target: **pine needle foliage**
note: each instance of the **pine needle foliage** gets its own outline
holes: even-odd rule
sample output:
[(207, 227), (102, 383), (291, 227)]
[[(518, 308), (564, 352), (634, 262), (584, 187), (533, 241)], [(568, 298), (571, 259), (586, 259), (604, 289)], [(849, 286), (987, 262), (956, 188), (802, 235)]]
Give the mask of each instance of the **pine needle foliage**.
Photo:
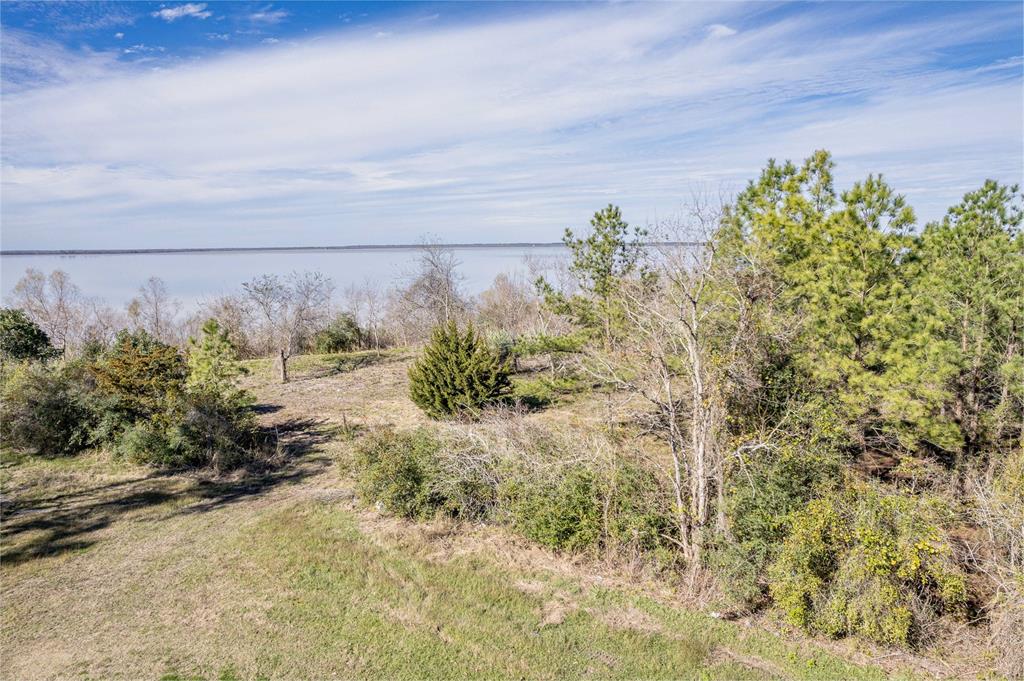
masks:
[(509, 365), (498, 356), (476, 332), (471, 324), (461, 332), (454, 321), (435, 327), (430, 341), (409, 371), (411, 399), (432, 419), (444, 419), (459, 416), (474, 416), (481, 409), (499, 400), (510, 392)]

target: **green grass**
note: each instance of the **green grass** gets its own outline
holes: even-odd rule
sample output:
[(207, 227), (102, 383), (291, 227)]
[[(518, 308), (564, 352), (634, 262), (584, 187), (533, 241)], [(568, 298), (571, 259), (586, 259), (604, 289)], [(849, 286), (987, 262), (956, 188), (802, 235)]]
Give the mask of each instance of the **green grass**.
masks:
[[(745, 635), (737, 626), (704, 616), (657, 605), (651, 600), (610, 589), (587, 589), (569, 579), (542, 574), (518, 574), (479, 554), (443, 562), (432, 558), (425, 542), (410, 538), (383, 543), (361, 532), (350, 512), (322, 502), (273, 514), (240, 535), (236, 548), (245, 547), (244, 556), (227, 575), (261, 603), (272, 602), (257, 613), (237, 612), (231, 623), (234, 636), (261, 638), (260, 644), (237, 658), (226, 645), (222, 667), (174, 669), (173, 673), (211, 678), (227, 669), (243, 678), (345, 676), (365, 678), (558, 678), (587, 676), (605, 678), (756, 679), (779, 675), (788, 678), (886, 678), (882, 671), (859, 669), (821, 652), (808, 655), (768, 634)], [(641, 627), (615, 621), (622, 612), (645, 614)], [(244, 622), (260, 623), (250, 630)]]
[[(209, 496), (182, 487), (189, 479), (140, 480), (137, 485), (166, 484), (177, 491), (174, 497), (118, 517), (76, 497), (75, 522), (106, 521), (85, 549), (49, 554), (3, 567), (2, 638), (6, 669), (14, 678), (162, 678), (169, 679), (346, 678), (558, 678), (567, 677), (704, 679), (819, 678), (882, 679), (882, 670), (856, 667), (815, 648), (658, 602), (638, 592), (596, 585), (577, 572), (511, 565), (492, 549), (491, 540), (448, 534), (449, 527), (400, 522), (360, 511), (340, 480), (326, 470), (309, 480), (240, 499), (229, 495), (209, 509)], [(105, 504), (138, 491), (129, 486), (102, 490)], [(89, 484), (95, 487), (98, 462), (86, 468)]]

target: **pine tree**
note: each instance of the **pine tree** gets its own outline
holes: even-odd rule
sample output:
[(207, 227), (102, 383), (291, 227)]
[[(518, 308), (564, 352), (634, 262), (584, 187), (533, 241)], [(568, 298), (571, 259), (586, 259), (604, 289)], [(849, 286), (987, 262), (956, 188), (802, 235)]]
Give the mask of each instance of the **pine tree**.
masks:
[(461, 333), (453, 320), (435, 328), (430, 341), (419, 358), (409, 370), (411, 398), (430, 418), (441, 419), (461, 415), (472, 415), (484, 407), (495, 402), (510, 391), (509, 366), (491, 350), (470, 325)]
[(798, 330), (785, 349), (799, 375), (793, 383), (814, 386), (813, 391), (839, 407), (849, 433), (860, 448), (914, 448), (924, 441), (945, 449), (955, 442), (955, 430), (941, 412), (950, 368), (943, 344), (936, 339), (935, 319), (913, 287), (913, 212), (881, 177), (871, 176), (838, 197), (833, 188), (831, 156), (820, 150), (800, 165), (770, 162), (757, 181), (750, 184), (727, 214), (716, 242), (726, 259), (733, 260), (737, 269), (766, 279), (761, 286), (777, 298), (776, 311), (782, 323)]
[(980, 189), (966, 194), (961, 203), (952, 207), (942, 221), (928, 225), (920, 239), (919, 283), (920, 299), (930, 301), (951, 369), (948, 385), (948, 410), (959, 429), (960, 443), (957, 453), (960, 460), (967, 460), (1021, 438), (1024, 402), (1024, 235), (1021, 231), (1022, 213), (1020, 188), (1005, 186), (989, 179)]
[(620, 208), (611, 204), (596, 212), (590, 222), (592, 231), (586, 237), (577, 237), (571, 229), (565, 229), (563, 241), (572, 253), (570, 271), (575, 277), (583, 294), (566, 298), (541, 277), (536, 283), (547, 304), (552, 309), (571, 318), (577, 326), (602, 336), (606, 347), (612, 346), (614, 321), (616, 316), (615, 291), (622, 279), (641, 270), (640, 260), (646, 231), (640, 228), (633, 228), (623, 219)]
[(186, 386), (190, 392), (206, 392), (228, 398), (235, 397), (238, 392), (235, 382), (238, 377), (248, 372), (239, 364), (235, 348), (229, 337), (227, 330), (222, 328), (216, 320), (210, 318), (203, 325), (199, 339), (190, 339), (189, 345), (188, 362), (189, 373)]

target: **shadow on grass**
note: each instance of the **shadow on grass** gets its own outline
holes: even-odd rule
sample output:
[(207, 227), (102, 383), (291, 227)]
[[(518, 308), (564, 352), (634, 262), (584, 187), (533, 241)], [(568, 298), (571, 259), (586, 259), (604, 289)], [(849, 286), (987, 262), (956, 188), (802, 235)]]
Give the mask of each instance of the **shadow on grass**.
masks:
[(312, 379), (328, 377), (351, 372), (356, 370), (399, 361), (402, 357), (386, 354), (375, 354), (367, 353), (356, 355), (344, 355), (333, 358), (322, 367), (314, 370), (303, 378), (307, 380)]
[(98, 541), (97, 533), (130, 513), (159, 507), (174, 501), (184, 501), (169, 514), (146, 517), (151, 521), (189, 514), (204, 513), (245, 500), (258, 498), (283, 485), (294, 484), (321, 472), (332, 463), (328, 456), (316, 455), (319, 446), (335, 438), (337, 428), (322, 420), (296, 419), (277, 424), (272, 432), (278, 443), (276, 455), (270, 460), (233, 473), (231, 478), (210, 477), (208, 473), (159, 471), (139, 477), (86, 488), (39, 499), (4, 499), (3, 522), (0, 526), (0, 563), (14, 565), (40, 558), (88, 548)]

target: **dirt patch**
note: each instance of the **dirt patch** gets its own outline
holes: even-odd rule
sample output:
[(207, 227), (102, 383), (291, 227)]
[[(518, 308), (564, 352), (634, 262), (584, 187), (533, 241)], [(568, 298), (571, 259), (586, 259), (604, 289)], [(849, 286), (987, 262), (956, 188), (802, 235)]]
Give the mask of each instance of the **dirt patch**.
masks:
[(565, 594), (557, 594), (555, 597), (545, 602), (541, 607), (540, 624), (540, 628), (559, 625), (563, 623), (568, 616), (578, 610), (578, 605)]

